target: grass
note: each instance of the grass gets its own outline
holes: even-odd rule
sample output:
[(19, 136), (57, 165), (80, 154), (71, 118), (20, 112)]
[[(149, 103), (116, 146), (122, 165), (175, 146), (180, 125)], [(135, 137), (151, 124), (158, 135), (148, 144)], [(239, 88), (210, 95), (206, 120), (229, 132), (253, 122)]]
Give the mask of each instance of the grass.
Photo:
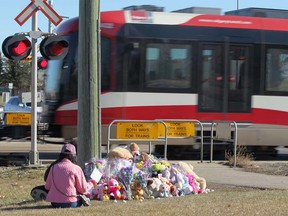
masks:
[(288, 191), (272, 190), (262, 190), (256, 189), (213, 184), (208, 183), (208, 187), (216, 191), (207, 194), (195, 195), (191, 195), (182, 197), (140, 201), (131, 201), (114, 203), (113, 201), (91, 201), (92, 206), (88, 207), (83, 207), (75, 209), (54, 209), (50, 207), (50, 203), (44, 201), (34, 202), (30, 196), (30, 191), (33, 187), (43, 184), (43, 176), (45, 169), (40, 167), (36, 169), (16, 167), (0, 167), (0, 215), (20, 215), (36, 215), (51, 216), (59, 215), (63, 216), (68, 215), (70, 216), (81, 215), (151, 215), (155, 216), (162, 215), (168, 216), (169, 215), (232, 215), (286, 215), (288, 207)]
[[(237, 168), (238, 167), (243, 168), (247, 168), (253, 165), (253, 163), (254, 159), (252, 154), (248, 154), (246, 151), (246, 147), (244, 146), (237, 146), (236, 161)], [(230, 151), (226, 151), (225, 154), (225, 159), (227, 162), (226, 164), (232, 167), (234, 164), (235, 159), (234, 155), (235, 154)]]

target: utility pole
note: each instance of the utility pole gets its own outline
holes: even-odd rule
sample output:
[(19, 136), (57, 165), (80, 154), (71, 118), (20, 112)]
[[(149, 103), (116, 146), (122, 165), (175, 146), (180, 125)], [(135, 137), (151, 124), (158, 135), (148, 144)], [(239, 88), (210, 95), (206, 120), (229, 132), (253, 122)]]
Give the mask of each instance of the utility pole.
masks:
[(84, 168), (84, 163), (95, 157), (99, 157), (101, 145), (99, 138), (100, 134), (98, 125), (99, 119), (99, 72), (99, 66), (98, 61), (99, 57), (99, 34), (98, 36), (100, 12), (99, 13), (100, 0), (84, 0), (86, 1), (79, 0), (79, 49), (78, 56), (79, 54), (78, 77), (78, 143), (77, 147), (78, 153), (78, 161), (80, 166)]

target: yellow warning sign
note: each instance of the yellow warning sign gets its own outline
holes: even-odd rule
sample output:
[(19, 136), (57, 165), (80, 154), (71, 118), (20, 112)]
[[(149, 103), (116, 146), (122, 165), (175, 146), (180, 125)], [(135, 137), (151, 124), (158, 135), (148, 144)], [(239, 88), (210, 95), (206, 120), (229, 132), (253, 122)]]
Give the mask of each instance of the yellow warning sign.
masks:
[[(168, 129), (167, 136), (168, 137), (194, 137), (195, 135), (195, 124), (192, 122), (165, 122), (165, 125), (166, 123)], [(164, 137), (165, 135), (165, 127), (163, 126), (159, 126), (159, 137)]]
[(7, 113), (6, 116), (6, 124), (9, 125), (31, 125), (32, 121), (31, 113)]
[(158, 123), (152, 123), (132, 122), (120, 122), (118, 123), (117, 124), (117, 139), (158, 139)]

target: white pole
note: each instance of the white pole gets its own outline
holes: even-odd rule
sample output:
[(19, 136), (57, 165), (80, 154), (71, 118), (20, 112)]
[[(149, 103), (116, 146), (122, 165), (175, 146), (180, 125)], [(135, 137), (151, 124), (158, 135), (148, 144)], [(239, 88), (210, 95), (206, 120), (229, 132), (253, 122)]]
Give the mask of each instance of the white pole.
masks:
[[(31, 85), (31, 105), (32, 111), (31, 109), (32, 114), (31, 135), (31, 142), (30, 163), (34, 165), (40, 164), (39, 163), (39, 155), (37, 149), (37, 37), (32, 37), (32, 64)], [(38, 19), (37, 14), (38, 12), (36, 11), (33, 16), (32, 19), (32, 31), (38, 31)]]
[[(51, 33), (52, 33), (52, 23), (48, 18), (48, 32)], [(53, 0), (49, 0), (49, 4), (51, 7), (52, 9), (53, 7)]]

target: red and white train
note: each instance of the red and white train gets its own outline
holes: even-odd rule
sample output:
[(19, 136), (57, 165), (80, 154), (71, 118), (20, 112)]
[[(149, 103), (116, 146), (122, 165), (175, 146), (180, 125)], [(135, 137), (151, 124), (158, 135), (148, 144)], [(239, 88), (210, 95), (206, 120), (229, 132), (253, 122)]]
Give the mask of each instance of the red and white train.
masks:
[[(143, 10), (122, 10), (116, 11), (101, 12), (101, 94), (100, 101), (102, 126), (107, 126), (112, 120), (119, 119), (140, 120), (165, 119), (196, 119), (205, 123), (210, 123), (216, 120), (229, 120), (237, 122), (239, 133), (238, 144), (243, 145), (270, 148), (280, 145), (287, 146), (288, 118), (288, 19), (183, 13), (163, 12), (154, 12)], [(69, 138), (77, 136), (77, 120), (78, 32), (79, 18), (74, 18), (66, 21), (58, 27), (57, 34), (64, 36), (69, 41), (70, 49), (68, 54), (64, 60), (54, 60), (49, 62), (46, 85), (43, 118), (49, 125), (50, 129), (62, 137)], [(102, 143), (106, 142), (106, 136), (102, 136)]]

